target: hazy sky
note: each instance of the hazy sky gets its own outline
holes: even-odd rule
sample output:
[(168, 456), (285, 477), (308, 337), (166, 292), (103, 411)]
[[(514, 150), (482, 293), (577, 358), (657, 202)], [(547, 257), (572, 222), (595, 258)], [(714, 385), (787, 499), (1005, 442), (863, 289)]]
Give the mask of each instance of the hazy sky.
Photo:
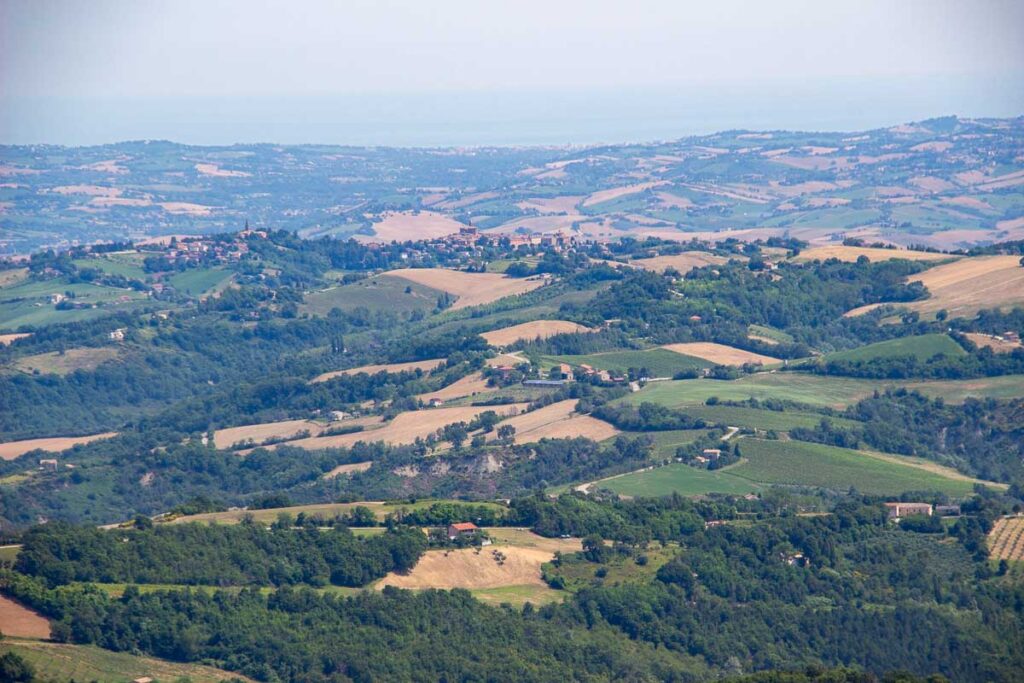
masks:
[[(0, 0), (0, 141), (20, 141), (28, 135), (50, 135), (56, 142), (74, 138), (71, 101), (84, 118), (102, 118), (89, 104), (129, 98), (184, 102), (188, 98), (351, 96), (365, 94), (436, 97), (441, 93), (640, 89), (681, 89), (705, 86), (796, 86), (839, 81), (921, 84), (922, 94), (946, 77), (962, 82), (1024, 82), (1024, 1), (944, 0), (735, 2), (523, 0), (324, 1), (198, 0)], [(965, 101), (956, 113), (1019, 115), (1020, 93), (1000, 93), (994, 87), (983, 95), (983, 106), (1000, 111), (970, 111), (973, 102)], [(48, 98), (63, 98), (69, 111), (50, 111), (41, 119), (33, 108)], [(129, 116), (122, 125), (135, 135)], [(98, 136), (117, 135), (116, 128)]]

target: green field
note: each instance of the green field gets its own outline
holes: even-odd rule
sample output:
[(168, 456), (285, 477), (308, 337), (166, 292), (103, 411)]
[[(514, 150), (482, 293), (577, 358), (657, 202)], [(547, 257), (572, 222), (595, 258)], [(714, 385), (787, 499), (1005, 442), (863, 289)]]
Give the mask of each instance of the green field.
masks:
[(145, 676), (168, 683), (186, 679), (194, 683), (214, 683), (235, 678), (249, 680), (236, 674), (202, 665), (180, 663), (106, 650), (97, 647), (14, 639), (5, 639), (0, 645), (0, 653), (15, 652), (31, 664), (39, 680), (68, 681), (74, 680), (124, 683)]
[(933, 398), (941, 398), (948, 402), (957, 403), (962, 402), (967, 398), (987, 398), (1004, 399), (1024, 397), (1024, 375), (1007, 375), (996, 377), (990, 377), (962, 380), (945, 380), (925, 382), (909, 382), (902, 384), (908, 389), (916, 390)]
[(545, 368), (561, 363), (577, 366), (587, 364), (597, 369), (623, 373), (630, 368), (647, 368), (650, 377), (670, 377), (679, 371), (711, 367), (711, 362), (664, 349), (656, 348), (647, 350), (637, 350), (617, 351), (577, 355), (542, 356), (539, 363)]
[(168, 283), (178, 291), (194, 296), (200, 296), (215, 289), (232, 276), (231, 272), (221, 268), (202, 268), (198, 269), (190, 269), (176, 274), (169, 278)]
[[(17, 328), (22, 325), (40, 325), (64, 322), (73, 322), (103, 316), (145, 299), (145, 295), (134, 290), (100, 286), (86, 283), (68, 283), (64, 278), (46, 280), (25, 280), (11, 286), (0, 288), (0, 330)], [(72, 291), (75, 301), (85, 304), (102, 304), (101, 308), (88, 308), (59, 310), (48, 300), (51, 294), (65, 294)]]
[(740, 444), (743, 461), (724, 470), (734, 477), (746, 479), (753, 483), (803, 486), (823, 488), (843, 492), (854, 486), (859, 492), (880, 495), (894, 495), (905, 491), (936, 490), (957, 497), (970, 495), (973, 489), (973, 482), (965, 478), (957, 479), (952, 470), (948, 476), (909, 464), (905, 465), (858, 451), (819, 444), (795, 441), (773, 441), (753, 439), (741, 439)]
[(755, 492), (762, 488), (756, 483), (734, 475), (724, 470), (711, 471), (679, 463), (675, 463), (641, 472), (632, 473), (597, 483), (593, 488), (609, 489), (622, 495), (648, 497), (656, 497), (677, 493), (688, 496), (715, 493), (740, 495)]
[(624, 432), (625, 436), (633, 437), (644, 436), (652, 438), (655, 442), (653, 457), (660, 460), (666, 458), (674, 458), (676, 450), (679, 446), (691, 443), (709, 434), (712, 430), (693, 429), (695, 430), (674, 430), (643, 432)]
[(847, 428), (854, 428), (860, 425), (856, 421), (823, 415), (819, 413), (792, 410), (778, 411), (756, 408), (721, 405), (698, 405), (685, 408), (685, 413), (721, 425), (763, 430), (787, 431), (796, 427), (814, 428), (825, 418), (837, 426)]
[(145, 280), (146, 274), (141, 265), (142, 255), (124, 253), (126, 254), (112, 254), (74, 260), (73, 263), (79, 268), (94, 268), (110, 275), (119, 275), (131, 279)]
[(860, 362), (881, 359), (911, 356), (920, 361), (925, 361), (938, 354), (943, 354), (951, 357), (965, 355), (966, 351), (950, 337), (946, 334), (929, 334), (889, 340), (853, 349), (828, 354), (824, 356), (825, 360)]
[(670, 407), (703, 404), (708, 398), (716, 397), (722, 400), (742, 401), (750, 398), (765, 399), (773, 398), (813, 405), (843, 407), (870, 395), (881, 384), (876, 381), (805, 374), (776, 372), (748, 375), (732, 381), (704, 379), (651, 383), (639, 392), (631, 394), (620, 400), (634, 404), (651, 402)]
[(348, 312), (360, 306), (372, 310), (389, 310), (397, 312), (430, 311), (436, 307), (438, 298), (444, 293), (434, 289), (393, 277), (378, 276), (365, 279), (355, 283), (335, 287), (310, 293), (305, 296), (301, 310), (317, 316), (326, 316), (334, 307)]
[(781, 343), (793, 343), (793, 337), (787, 333), (772, 327), (752, 324), (748, 326), (748, 334), (766, 338)]

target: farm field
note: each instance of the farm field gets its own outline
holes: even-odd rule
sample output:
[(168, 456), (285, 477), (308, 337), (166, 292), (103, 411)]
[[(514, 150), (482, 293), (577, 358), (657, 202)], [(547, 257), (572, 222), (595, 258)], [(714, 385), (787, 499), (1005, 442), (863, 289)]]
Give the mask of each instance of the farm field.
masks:
[[(269, 524), (277, 520), (279, 515), (283, 513), (295, 516), (302, 512), (309, 516), (318, 516), (327, 519), (346, 513), (359, 506), (368, 508), (374, 512), (378, 521), (383, 521), (387, 515), (402, 510), (410, 511), (429, 507), (437, 502), (456, 502), (433, 499), (422, 499), (413, 503), (401, 502), (364, 501), (348, 503), (323, 503), (275, 508), (246, 510), (242, 509), (182, 516), (172, 519), (168, 523), (178, 524), (196, 522), (212, 522), (226, 524), (240, 523), (247, 515), (252, 517), (255, 522)], [(496, 510), (504, 510), (504, 506), (497, 503), (483, 502), (474, 502), (473, 505), (485, 505)]]
[(459, 379), (437, 391), (421, 394), (416, 397), (421, 401), (428, 402), (432, 399), (439, 399), (445, 402), (485, 392), (491, 390), (486, 380), (481, 373), (473, 373)]
[(973, 491), (973, 482), (953, 471), (947, 476), (909, 461), (905, 466), (890, 458), (879, 458), (865, 452), (813, 443), (794, 441), (770, 441), (745, 438), (740, 443), (743, 458), (741, 462), (724, 470), (730, 474), (760, 484), (792, 485), (824, 488), (844, 492), (852, 487), (863, 493), (879, 495), (892, 495), (911, 490), (937, 490), (954, 497), (967, 496)]
[(755, 492), (761, 488), (758, 484), (733, 475), (723, 470), (712, 471), (689, 466), (681, 463), (673, 463), (668, 465), (623, 475), (600, 481), (592, 485), (591, 490), (599, 488), (611, 490), (621, 495), (636, 497), (656, 497), (676, 493), (687, 496), (717, 493), (740, 495)]
[(460, 229), (466, 226), (443, 214), (429, 211), (412, 212), (385, 212), (380, 222), (375, 223), (373, 227), (376, 240), (388, 242), (395, 240), (400, 241), (436, 238), (458, 233)]
[(340, 465), (334, 468), (322, 476), (323, 479), (332, 479), (342, 475), (351, 475), (352, 473), (366, 471), (373, 465), (371, 461), (364, 462)]
[(221, 268), (200, 268), (185, 270), (172, 276), (167, 280), (175, 289), (193, 296), (201, 296), (211, 292), (221, 286), (227, 280), (233, 276), (231, 272)]
[(500, 415), (514, 415), (525, 409), (528, 404), (518, 403), (495, 406), (474, 406), (439, 408), (399, 413), (393, 420), (376, 429), (339, 435), (304, 438), (288, 442), (289, 446), (309, 449), (336, 448), (349, 447), (360, 441), (365, 442), (383, 441), (395, 445), (411, 444), (418, 438), (424, 438), (447, 425), (459, 422), (468, 422), (481, 413), (490, 410)]
[(558, 334), (569, 333), (581, 333), (592, 332), (592, 329), (577, 323), (559, 320), (537, 320), (483, 333), (480, 335), (492, 346), (500, 347), (507, 346), (521, 340), (531, 341), (538, 338), (544, 339)]
[(815, 428), (824, 418), (837, 427), (851, 428), (859, 425), (856, 421), (809, 412), (791, 410), (777, 411), (760, 408), (722, 405), (697, 405), (684, 408), (685, 413), (720, 425), (763, 430), (786, 431), (796, 427)]
[(902, 383), (900, 386), (918, 391), (933, 398), (943, 398), (946, 402), (959, 403), (969, 398), (990, 398), (1003, 399), (1024, 397), (1024, 375), (1007, 375), (1002, 376), (961, 380), (945, 380)]
[(770, 344), (787, 343), (792, 343), (793, 339), (789, 334), (771, 327), (751, 324), (748, 328), (748, 338), (765, 342)]
[(549, 356), (539, 357), (542, 367), (550, 367), (563, 362), (575, 367), (585, 364), (600, 370), (624, 373), (630, 368), (640, 369), (646, 368), (651, 377), (670, 377), (681, 371), (699, 369), (710, 366), (708, 362), (702, 359), (658, 348), (653, 349), (603, 352), (590, 354)]
[(258, 445), (269, 439), (284, 439), (293, 438), (297, 433), (308, 432), (312, 435), (317, 435), (323, 430), (324, 424), (308, 420), (289, 420), (277, 422), (248, 425), (214, 430), (214, 444), (221, 449), (227, 449), (235, 444), (251, 440)]
[(657, 256), (645, 259), (634, 259), (629, 261), (629, 265), (661, 273), (670, 268), (674, 269), (684, 274), (693, 269), (711, 265), (718, 265), (728, 262), (726, 258), (709, 253), (693, 251), (674, 255)]
[(59, 352), (51, 352), (22, 357), (17, 359), (14, 364), (15, 368), (23, 372), (30, 373), (66, 375), (77, 370), (93, 370), (103, 363), (118, 357), (119, 353), (118, 348), (108, 347), (96, 348), (73, 348), (65, 350), (63, 354)]
[(661, 348), (691, 357), (701, 358), (712, 363), (722, 365), (742, 365), (746, 363), (751, 363), (768, 365), (781, 362), (779, 359), (764, 355), (720, 344), (709, 342), (692, 342), (663, 345)]
[(985, 308), (1006, 308), (1024, 303), (1024, 269), (1019, 262), (1021, 257), (1009, 255), (973, 257), (934, 267), (909, 278), (911, 282), (921, 282), (927, 287), (931, 295), (928, 299), (901, 305), (912, 310), (931, 317), (939, 310), (946, 310), (950, 317), (961, 317), (974, 315), (978, 310)]
[[(13, 330), (22, 325), (39, 325), (86, 320), (125, 310), (132, 305), (144, 300), (145, 294), (131, 289), (125, 289), (82, 283), (70, 283), (63, 279), (53, 279), (44, 281), (25, 280), (0, 289), (0, 330)], [(93, 307), (58, 310), (48, 298), (54, 294), (64, 294), (73, 293), (75, 302), (97, 306)]]
[(650, 438), (654, 441), (654, 450), (652, 457), (656, 459), (674, 458), (676, 449), (680, 446), (691, 443), (713, 431), (708, 429), (694, 429), (692, 430), (671, 430), (644, 432), (623, 432), (627, 436), (633, 437), (642, 436)]
[(5, 596), (0, 595), (0, 632), (5, 636), (23, 638), (33, 638), (44, 639), (50, 637), (51, 630), (48, 620), (38, 613)]
[(925, 361), (936, 355), (941, 354), (952, 357), (965, 355), (966, 351), (948, 335), (936, 333), (888, 340), (856, 348), (824, 355), (824, 360), (850, 361), (854, 362), (888, 358), (910, 356), (920, 361)]
[(827, 377), (807, 374), (774, 372), (749, 375), (730, 381), (706, 379), (681, 380), (649, 384), (639, 392), (633, 393), (619, 400), (634, 404), (651, 402), (670, 407), (678, 407), (705, 403), (708, 398), (716, 397), (722, 400), (742, 401), (750, 398), (765, 399), (773, 398), (820, 406), (844, 407), (872, 394), (875, 388), (880, 388), (880, 383), (876, 381), (837, 377)]
[(840, 245), (828, 245), (808, 248), (800, 252), (793, 260), (803, 262), (818, 260), (826, 260), (832, 258), (848, 262), (855, 262), (860, 256), (864, 256), (873, 262), (896, 259), (903, 259), (915, 261), (930, 261), (951, 259), (958, 257), (947, 254), (901, 249), (894, 249), (859, 247)]
[(7, 346), (20, 339), (30, 337), (32, 333), (12, 333), (10, 334), (0, 334), (0, 345)]
[(222, 681), (237, 679), (243, 681), (252, 680), (238, 674), (204, 665), (180, 663), (107, 650), (93, 646), (6, 639), (0, 642), (0, 653), (15, 652), (31, 664), (40, 680), (125, 682), (146, 676), (161, 681), (190, 681), (194, 683), (218, 683)]
[[(619, 433), (611, 424), (587, 415), (577, 415), (573, 413), (577, 400), (569, 399), (503, 420), (500, 424), (513, 426), (516, 430), (514, 442), (519, 444), (535, 442), (545, 438), (569, 438), (584, 437), (600, 442)], [(490, 435), (492, 439), (496, 438), (496, 432)]]
[(145, 280), (147, 274), (142, 267), (143, 256), (135, 253), (119, 253), (73, 260), (73, 264), (80, 268), (92, 268), (100, 270), (106, 274), (123, 276), (130, 279)]
[(999, 339), (992, 335), (977, 333), (964, 333), (967, 338), (980, 348), (990, 348), (996, 353), (1010, 353), (1017, 349), (1022, 348), (1022, 344), (1018, 342), (1013, 342), (1003, 339)]
[(0, 460), (11, 460), (31, 451), (38, 449), (52, 453), (58, 453), (73, 447), (73, 446), (116, 436), (117, 432), (109, 432), (89, 436), (71, 437), (51, 437), (0, 443)]
[(345, 375), (354, 375), (362, 373), (373, 374), (381, 372), (396, 373), (413, 371), (418, 369), (428, 372), (445, 363), (445, 359), (432, 359), (430, 360), (416, 361), (401, 363), (381, 364), (369, 365), (324, 373), (312, 379), (311, 383), (323, 382), (335, 377)]
[(341, 285), (305, 294), (300, 311), (325, 318), (334, 307), (348, 312), (360, 306), (372, 310), (389, 310), (398, 312), (429, 311), (437, 307), (438, 299), (444, 294), (441, 290), (415, 283), (389, 277), (374, 276), (346, 285)]
[(1001, 518), (996, 521), (994, 526), (988, 536), (988, 544), (991, 560), (1001, 560), (1024, 561), (1024, 517), (1015, 516)]
[(450, 309), (455, 310), (490, 303), (509, 296), (523, 294), (544, 285), (546, 281), (539, 277), (517, 279), (494, 273), (471, 273), (439, 268), (424, 268), (420, 269), (401, 269), (388, 271), (381, 278), (398, 278), (403, 282), (410, 282), (446, 292), (458, 298)]

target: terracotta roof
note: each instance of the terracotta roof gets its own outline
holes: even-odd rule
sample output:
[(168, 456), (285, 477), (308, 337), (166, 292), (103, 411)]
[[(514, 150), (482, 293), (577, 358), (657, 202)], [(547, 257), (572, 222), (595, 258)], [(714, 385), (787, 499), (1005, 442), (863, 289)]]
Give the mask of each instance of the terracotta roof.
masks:
[(458, 531), (467, 531), (476, 530), (477, 526), (471, 522), (464, 522), (460, 523), (454, 523), (449, 526)]

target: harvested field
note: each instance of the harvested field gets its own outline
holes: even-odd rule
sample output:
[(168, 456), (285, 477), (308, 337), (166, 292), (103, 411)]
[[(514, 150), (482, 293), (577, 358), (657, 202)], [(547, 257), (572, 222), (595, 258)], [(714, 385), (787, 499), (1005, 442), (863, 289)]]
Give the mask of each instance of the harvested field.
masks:
[(1016, 516), (998, 519), (988, 537), (988, 545), (990, 549), (990, 558), (994, 560), (1007, 560), (1024, 561), (1024, 517)]
[(549, 233), (572, 230), (573, 224), (587, 221), (589, 216), (571, 213), (566, 215), (549, 215), (518, 218), (511, 220), (496, 227), (488, 232), (505, 233), (510, 233), (522, 228), (532, 232)]
[(726, 263), (728, 259), (705, 252), (687, 252), (682, 254), (659, 256), (647, 259), (635, 259), (630, 261), (630, 265), (661, 273), (669, 268), (673, 268), (684, 274), (695, 268)]
[(973, 315), (982, 308), (1004, 308), (1024, 303), (1024, 269), (1019, 262), (1021, 257), (1010, 255), (997, 255), (967, 258), (932, 268), (909, 279), (925, 284), (932, 296), (925, 300), (906, 304), (906, 308), (923, 313), (933, 313), (944, 308), (952, 318)]
[(12, 269), (0, 270), (0, 287), (6, 287), (11, 286), (26, 279), (29, 274), (29, 268), (14, 268)]
[(569, 333), (589, 333), (595, 330), (579, 324), (561, 320), (539, 320), (520, 324), (480, 334), (491, 346), (503, 347), (521, 340), (531, 341), (538, 338), (544, 339), (558, 334)]
[[(524, 530), (504, 529), (487, 529), (494, 538), (494, 545), (480, 549), (440, 550), (427, 551), (413, 569), (405, 575), (390, 574), (374, 585), (378, 589), (391, 586), (407, 589), (478, 589), (528, 585), (543, 586), (541, 566), (552, 559), (556, 550), (565, 553), (580, 551), (582, 545), (578, 539), (546, 539)], [(505, 557), (501, 560), (495, 555), (496, 551)]]
[(122, 192), (121, 188), (108, 187), (93, 185), (87, 185), (79, 184), (53, 187), (49, 191), (57, 194), (68, 195), (73, 195), (77, 194), (93, 196), (102, 196), (113, 197), (120, 196)]
[(0, 345), (7, 346), (16, 341), (23, 338), (30, 337), (32, 333), (14, 333), (10, 334), (0, 334)]
[[(435, 499), (421, 499), (414, 503), (388, 503), (376, 501), (363, 501), (347, 503), (323, 503), (275, 508), (246, 510), (237, 509), (220, 512), (202, 513), (174, 518), (169, 523), (210, 522), (228, 524), (237, 524), (250, 515), (256, 522), (267, 524), (274, 522), (282, 512), (295, 516), (302, 512), (307, 516), (327, 519), (347, 513), (357, 507), (365, 507), (371, 510), (378, 521), (383, 521), (387, 515), (400, 510), (414, 510), (426, 508), (439, 501)], [(499, 503), (478, 503), (499, 510), (505, 509)]]
[(375, 235), (378, 240), (389, 241), (401, 241), (438, 238), (458, 233), (460, 229), (466, 226), (442, 214), (428, 211), (412, 212), (386, 212), (382, 215), (382, 219), (373, 226)]
[(518, 351), (511, 353), (502, 353), (497, 355), (493, 358), (488, 359), (485, 364), (489, 367), (497, 367), (505, 365), (515, 366), (522, 363), (528, 362), (526, 359), (518, 355)]
[(529, 404), (518, 403), (497, 406), (475, 406), (440, 408), (400, 413), (391, 421), (376, 429), (333, 436), (312, 437), (291, 441), (288, 445), (312, 450), (326, 448), (343, 448), (350, 447), (359, 441), (368, 442), (381, 441), (394, 445), (413, 444), (417, 438), (424, 438), (447, 425), (459, 422), (469, 422), (480, 413), (492, 410), (500, 415), (516, 415)]
[(656, 181), (607, 189), (595, 192), (591, 194), (583, 201), (582, 206), (588, 207), (625, 196), (642, 192), (648, 189), (662, 185), (667, 184), (667, 181)]
[(990, 348), (996, 353), (1009, 353), (1022, 347), (1021, 342), (1010, 341), (990, 335), (978, 333), (967, 333), (964, 335), (980, 348)]
[(742, 365), (746, 363), (765, 364), (780, 363), (779, 359), (724, 345), (710, 342), (693, 342), (687, 343), (668, 344), (661, 347), (668, 350), (690, 356), (701, 358), (717, 364), (726, 365)]
[(50, 638), (50, 624), (44, 617), (9, 598), (0, 594), (0, 631), (4, 636), (11, 637), (42, 639)]
[(453, 210), (463, 208), (467, 206), (499, 197), (499, 193), (492, 191), (473, 193), (459, 197), (449, 199), (439, 202), (434, 205), (438, 208), (446, 210)]
[(292, 438), (305, 431), (314, 436), (319, 434), (324, 428), (323, 424), (307, 420), (290, 420), (284, 421), (258, 424), (221, 429), (214, 431), (214, 444), (219, 448), (224, 449), (229, 448), (236, 444), (251, 440), (258, 445), (269, 439), (277, 439), (282, 440)]
[(878, 303), (872, 303), (852, 309), (844, 313), (842, 317), (854, 317), (866, 314), (886, 304)]
[(98, 348), (74, 348), (65, 350), (63, 354), (56, 352), (51, 352), (27, 356), (18, 359), (14, 365), (17, 369), (27, 373), (32, 373), (65, 375), (78, 370), (93, 370), (106, 361), (115, 359), (118, 355), (118, 349), (109, 347)]
[(426, 268), (422, 269), (401, 269), (386, 272), (387, 276), (398, 277), (412, 282), (443, 291), (458, 297), (450, 309), (455, 310), (490, 303), (506, 297), (526, 293), (543, 285), (545, 281), (540, 278), (516, 279), (493, 273), (470, 273), (439, 268)]
[(61, 437), (43, 438), (0, 443), (0, 460), (11, 460), (31, 451), (39, 449), (47, 452), (58, 453), (77, 445), (89, 443), (93, 441), (110, 438), (117, 436), (117, 432), (109, 432), (89, 436), (73, 437)]
[(446, 362), (445, 359), (430, 359), (432, 360), (416, 361), (402, 363), (380, 364), (361, 366), (344, 370), (335, 371), (324, 373), (312, 379), (311, 383), (323, 382), (338, 376), (354, 375), (362, 373), (373, 374), (381, 372), (396, 373), (412, 371), (419, 369), (425, 372), (431, 371)]
[(841, 245), (829, 245), (810, 248), (802, 251), (794, 260), (801, 262), (834, 258), (847, 262), (853, 262), (863, 255), (873, 262), (896, 259), (903, 259), (917, 261), (942, 260), (956, 257), (945, 254), (901, 249), (889, 249), (845, 246)]
[[(535, 442), (545, 438), (570, 438), (583, 437), (597, 441), (601, 441), (619, 433), (617, 429), (608, 423), (590, 416), (573, 414), (577, 400), (567, 399), (533, 411), (512, 417), (502, 422), (501, 425), (510, 425), (516, 428), (515, 442), (520, 444)], [(496, 433), (491, 433), (491, 439), (496, 438)]]
[(349, 475), (356, 472), (362, 472), (368, 470), (372, 465), (372, 461), (340, 465), (324, 474), (322, 478), (327, 479), (332, 479), (342, 475)]
[(491, 388), (481, 373), (473, 373), (459, 379), (437, 391), (418, 395), (418, 399), (426, 403), (433, 399), (439, 399), (443, 401), (449, 401), (487, 391)]
[(518, 202), (517, 206), (524, 210), (534, 210), (544, 214), (551, 214), (574, 213), (576, 205), (583, 199), (584, 195), (568, 195), (566, 196), (543, 198), (531, 198)]
[(196, 171), (201, 175), (216, 177), (248, 177), (252, 174), (243, 171), (222, 169), (217, 164), (211, 163), (197, 163), (195, 166)]

